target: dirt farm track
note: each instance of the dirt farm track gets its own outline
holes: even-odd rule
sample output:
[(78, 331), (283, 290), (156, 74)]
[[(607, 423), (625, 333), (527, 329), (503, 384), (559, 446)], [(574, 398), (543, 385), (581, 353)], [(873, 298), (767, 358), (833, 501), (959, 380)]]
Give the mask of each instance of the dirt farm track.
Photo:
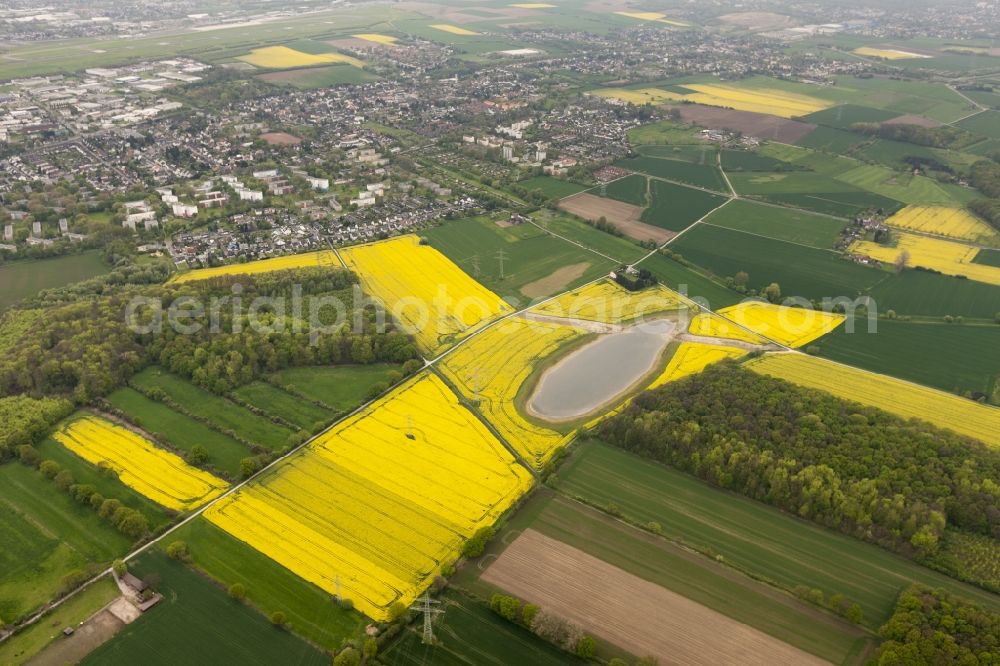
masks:
[(622, 570), (562, 542), (529, 529), (518, 537), (484, 573), (481, 579), (522, 599), (574, 622), (596, 636), (636, 654), (656, 656), (662, 664), (685, 664), (711, 666), (728, 663), (746, 666), (784, 664), (811, 665), (827, 662), (677, 594)]

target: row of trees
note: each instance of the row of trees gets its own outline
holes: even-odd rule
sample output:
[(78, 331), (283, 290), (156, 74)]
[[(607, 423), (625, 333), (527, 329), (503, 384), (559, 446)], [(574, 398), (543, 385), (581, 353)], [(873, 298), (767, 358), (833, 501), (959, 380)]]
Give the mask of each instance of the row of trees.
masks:
[[(105, 498), (93, 484), (78, 484), (69, 470), (63, 468), (54, 460), (41, 460), (38, 452), (32, 445), (21, 445), (18, 449), (19, 458), (22, 463), (37, 470), (46, 478), (52, 481), (57, 488), (66, 493), (79, 504), (89, 507), (123, 534), (133, 539), (143, 538), (149, 531), (150, 526), (146, 517), (142, 512), (124, 505), (120, 500), (113, 498)], [(108, 475), (115, 473), (108, 468), (103, 468)]]
[(591, 659), (596, 651), (596, 642), (594, 638), (584, 633), (582, 628), (572, 622), (552, 613), (543, 610), (531, 603), (524, 604), (516, 597), (499, 594), (494, 594), (490, 601), (490, 609), (508, 621), (524, 626), (543, 639), (583, 659)]
[(600, 437), (619, 447), (679, 468), (717, 485), (785, 509), (802, 517), (917, 558), (929, 558), (937, 553), (945, 527), (951, 525), (996, 539), (1000, 537), (1000, 453), (983, 444), (915, 420), (905, 421), (890, 414), (749, 371), (734, 363), (722, 363), (697, 375), (638, 396), (627, 410), (601, 425)]
[(877, 650), (876, 661), (879, 666), (913, 666), (927, 664), (1000, 664), (1000, 615), (940, 590), (933, 590), (920, 586), (911, 586), (901, 595), (893, 615), (879, 630), (884, 641)]

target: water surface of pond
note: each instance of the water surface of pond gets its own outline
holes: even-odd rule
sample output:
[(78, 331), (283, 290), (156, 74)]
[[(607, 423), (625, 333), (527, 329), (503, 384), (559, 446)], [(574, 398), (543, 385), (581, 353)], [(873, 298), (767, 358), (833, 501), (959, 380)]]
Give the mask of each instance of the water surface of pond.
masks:
[(667, 320), (657, 320), (636, 325), (614, 333), (604, 335), (569, 355), (544, 372), (528, 403), (528, 411), (536, 416), (553, 421), (571, 420), (589, 414), (624, 393), (653, 368), (660, 355), (674, 336), (675, 324)]

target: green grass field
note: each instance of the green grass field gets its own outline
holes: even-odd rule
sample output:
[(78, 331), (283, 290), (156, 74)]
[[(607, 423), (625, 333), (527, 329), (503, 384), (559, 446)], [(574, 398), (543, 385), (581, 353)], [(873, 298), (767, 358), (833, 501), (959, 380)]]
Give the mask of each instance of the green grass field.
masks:
[(257, 381), (238, 388), (232, 393), (239, 399), (271, 415), (276, 416), (305, 430), (312, 432), (318, 431), (335, 416), (335, 412), (321, 407), (265, 382)]
[(0, 545), (0, 616), (6, 621), (16, 620), (55, 597), (63, 589), (63, 579), (68, 575), (102, 568), (127, 551), (132, 542), (99, 517), (93, 509), (78, 504), (38, 472), (18, 463), (11, 462), (0, 466)]
[(204, 447), (209, 453), (208, 461), (211, 466), (234, 477), (239, 475), (240, 460), (251, 455), (251, 451), (233, 438), (213, 430), (204, 424), (148, 398), (132, 388), (124, 387), (107, 396), (108, 400), (113, 406), (127, 415), (131, 421), (148, 432), (165, 435), (171, 445), (184, 452), (189, 452), (196, 444)]
[(1000, 139), (1000, 111), (988, 110), (983, 112), (969, 117), (958, 123), (958, 126), (969, 131), (994, 139)]
[(318, 666), (331, 663), (328, 656), (285, 629), (273, 626), (264, 615), (230, 598), (224, 590), (158, 550), (152, 550), (130, 564), (131, 571), (142, 578), (154, 573), (162, 579), (158, 587), (165, 599), (85, 658), (80, 664), (147, 664), (212, 663), (267, 664), (290, 663), (305, 666)]
[(749, 273), (749, 287), (760, 289), (775, 281), (780, 285), (783, 297), (798, 296), (812, 300), (827, 297), (846, 296), (851, 298), (888, 276), (884, 272), (849, 262), (832, 251), (821, 250), (713, 226), (700, 225), (686, 233), (671, 245), (671, 249), (682, 254), (686, 259), (720, 277), (730, 277), (741, 271)]
[(333, 601), (330, 595), (202, 518), (198, 518), (179, 529), (175, 538), (186, 541), (195, 567), (210, 576), (224, 586), (240, 583), (245, 586), (249, 603), (267, 613), (279, 610), (286, 613), (293, 631), (328, 650), (336, 649), (344, 638), (356, 635), (363, 629), (367, 621), (361, 614), (343, 609)]
[(107, 273), (111, 270), (103, 261), (101, 253), (95, 251), (42, 260), (21, 260), (0, 264), (0, 306), (1, 310), (44, 289), (59, 287)]
[(331, 419), (336, 414), (343, 414), (352, 410), (364, 402), (367, 395), (373, 387), (390, 382), (390, 374), (399, 371), (400, 367), (394, 364), (373, 364), (369, 365), (317, 366), (294, 367), (279, 371), (271, 375), (270, 380), (294, 394), (298, 394), (328, 407), (332, 410)]
[(913, 581), (945, 589), (1000, 610), (1000, 597), (957, 581), (877, 547), (799, 519), (758, 502), (712, 487), (693, 477), (597, 442), (584, 442), (558, 471), (559, 491), (603, 506), (613, 502), (628, 519), (641, 522), (658, 521), (668, 539), (679, 539), (704, 552), (721, 556), (727, 564), (787, 589), (800, 585), (823, 590), (826, 596), (839, 593), (862, 606), (865, 625), (875, 630), (892, 614), (899, 592)]
[(740, 231), (756, 234), (779, 240), (807, 245), (818, 248), (832, 248), (847, 224), (841, 220), (786, 208), (782, 208), (755, 203), (747, 200), (736, 200), (707, 217), (705, 223)]
[[(666, 588), (730, 617), (835, 663), (851, 663), (868, 639), (864, 632), (822, 612), (816, 611), (791, 596), (733, 570), (713, 560), (670, 541), (613, 519), (603, 513), (543, 488), (536, 492), (491, 544), (486, 553), (498, 555), (519, 531), (530, 528), (577, 548), (643, 579)], [(456, 579), (458, 586), (467, 586), (478, 595), (488, 597), (493, 587), (473, 578), (479, 571), (467, 566)]]
[(838, 154), (849, 153), (851, 149), (869, 139), (849, 131), (825, 126), (819, 126), (797, 141), (796, 145), (807, 148)]
[(994, 92), (971, 90), (963, 91), (963, 94), (981, 104), (996, 109), (1000, 109), (1000, 94), (997, 94), (994, 88)]
[[(630, 144), (634, 146), (698, 144), (710, 147), (714, 150), (713, 144), (707, 144), (699, 140), (695, 135), (696, 129), (690, 126), (665, 120), (659, 122), (642, 125), (628, 130), (627, 134)], [(644, 83), (643, 87), (647, 87)]]
[(653, 254), (641, 263), (640, 267), (651, 271), (661, 283), (670, 288), (679, 291), (692, 298), (704, 300), (711, 309), (717, 309), (738, 303), (742, 298), (739, 294), (712, 280), (691, 268), (685, 266), (661, 254)]
[(822, 110), (799, 118), (803, 121), (845, 130), (849, 129), (852, 124), (861, 122), (868, 123), (880, 123), (900, 115), (887, 110), (851, 104), (844, 104)]
[(158, 367), (151, 367), (134, 376), (131, 381), (135, 385), (145, 390), (152, 389), (159, 389), (164, 391), (170, 399), (195, 416), (209, 420), (225, 430), (234, 432), (250, 442), (272, 450), (278, 450), (287, 446), (290, 431), (263, 417), (259, 416), (220, 396), (208, 392)]
[[(608, 184), (605, 191), (607, 197), (638, 206), (646, 206), (647, 202), (647, 184), (648, 180), (645, 176), (637, 174), (633, 174), (623, 178), (619, 179)], [(598, 193), (600, 188), (596, 188), (592, 193)]]
[(642, 156), (679, 160), (701, 165), (717, 165), (718, 145), (699, 139), (688, 139), (698, 143), (682, 143), (667, 145), (647, 145), (637, 146), (635, 150)]
[(733, 186), (739, 194), (758, 197), (771, 202), (835, 216), (850, 217), (865, 209), (875, 209), (894, 210), (901, 207), (901, 203), (856, 185), (818, 173), (798, 172), (744, 172), (729, 174)]
[(584, 185), (561, 179), (550, 176), (538, 176), (517, 182), (519, 185), (529, 191), (538, 190), (548, 198), (553, 199), (560, 199), (587, 189)]
[(656, 177), (692, 185), (719, 192), (728, 192), (721, 173), (715, 164), (698, 164), (677, 160), (643, 156), (619, 161), (616, 166)]
[(977, 392), (989, 395), (1000, 371), (1000, 325), (964, 325), (937, 323), (920, 323), (879, 320), (876, 333), (869, 333), (861, 321), (853, 334), (847, 333), (843, 327), (817, 341), (822, 356), (851, 365), (957, 393)]
[[(643, 248), (630, 240), (612, 235), (599, 230), (576, 218), (544, 210), (533, 215), (535, 219), (545, 230), (576, 242), (587, 248), (603, 254), (614, 259), (616, 263), (631, 263), (642, 257), (646, 252)], [(591, 261), (600, 261), (601, 257), (588, 252)]]
[(42, 459), (54, 460), (63, 469), (70, 471), (76, 483), (93, 485), (105, 498), (117, 499), (124, 505), (142, 512), (148, 519), (151, 529), (155, 530), (164, 526), (171, 520), (168, 510), (143, 496), (120, 481), (116, 476), (103, 474), (98, 467), (78, 456), (51, 437), (47, 437), (38, 444), (37, 448)]
[[(837, 180), (894, 200), (909, 204), (936, 204), (960, 206), (978, 197), (975, 191), (952, 185), (942, 184), (928, 177), (905, 174), (881, 166), (871, 165), (862, 165), (836, 176)], [(888, 209), (890, 204), (877, 204)]]
[(893, 309), (899, 314), (941, 317), (948, 315), (992, 320), (1000, 310), (1000, 287), (979, 282), (917, 270), (907, 270), (883, 281), (872, 290), (870, 295), (876, 300), (880, 312), (885, 313)]
[(1000, 267), (1000, 250), (994, 249), (981, 249), (975, 256), (973, 259), (973, 263), (992, 266), (996, 267)]
[[(551, 295), (596, 278), (615, 267), (615, 262), (552, 235), (533, 225), (502, 228), (487, 218), (471, 218), (447, 222), (424, 233), (431, 244), (478, 281), (509, 301), (524, 303), (529, 297), (520, 290), (534, 284), (529, 290), (537, 296)], [(581, 222), (567, 222), (560, 216), (549, 216), (551, 229), (559, 233), (566, 231), (574, 235), (574, 240), (587, 241), (614, 258), (628, 248), (628, 257), (640, 253), (641, 248), (592, 228)], [(583, 272), (567, 282), (556, 280), (547, 287), (538, 283), (566, 266), (578, 266)], [(500, 277), (499, 251), (504, 253), (504, 278)], [(475, 267), (477, 262), (479, 267), (478, 275)]]
[(275, 85), (288, 86), (303, 90), (349, 84), (356, 84), (380, 80), (381, 78), (364, 69), (345, 64), (296, 70), (288, 72), (266, 73), (257, 77)]
[(708, 192), (660, 180), (650, 179), (651, 203), (641, 216), (641, 220), (648, 224), (675, 231), (683, 230), (715, 208), (721, 206), (727, 199), (725, 197)]
[(739, 171), (771, 171), (794, 170), (799, 169), (796, 165), (756, 151), (744, 150), (723, 150), (721, 154), (721, 166), (726, 172)]
[(435, 645), (423, 645), (417, 626), (407, 630), (380, 655), (381, 662), (390, 666), (506, 666), (512, 664), (530, 664), (540, 666), (580, 665), (583, 661), (539, 638), (525, 628), (501, 618), (483, 603), (478, 603), (458, 592), (447, 591), (440, 598), (445, 612), (434, 628), (439, 643)]
[(0, 664), (7, 666), (19, 666), (25, 663), (43, 651), (48, 644), (63, 638), (62, 631), (65, 627), (74, 627), (88, 618), (121, 594), (111, 576), (107, 576), (91, 585), (54, 610), (44, 616), (37, 622), (0, 644)]

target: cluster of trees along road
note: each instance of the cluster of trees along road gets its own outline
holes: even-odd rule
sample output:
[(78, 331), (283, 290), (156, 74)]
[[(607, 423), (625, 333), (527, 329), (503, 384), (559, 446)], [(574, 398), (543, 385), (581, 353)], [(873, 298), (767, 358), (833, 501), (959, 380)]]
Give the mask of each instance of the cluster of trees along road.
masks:
[[(132, 266), (117, 269), (109, 275), (44, 295), (35, 303), (45, 305), (47, 310), (0, 350), (0, 395), (26, 394), (34, 398), (59, 397), (65, 400), (25, 402), (26, 398), (0, 398), (0, 414), (18, 412), (18, 417), (0, 442), (0, 460), (13, 454), (16, 446), (34, 441), (75, 405), (87, 404), (125, 384), (134, 373), (149, 365), (159, 364), (220, 395), (273, 371), (293, 366), (342, 363), (405, 362), (418, 356), (410, 337), (389, 327), (379, 331), (373, 308), (351, 309), (357, 277), (349, 271), (313, 268), (254, 275), (231, 276), (174, 285), (151, 284), (136, 286), (137, 281), (164, 279), (157, 271)], [(336, 297), (347, 308), (345, 324), (336, 331), (319, 336), (313, 345), (308, 321), (294, 321), (289, 303), (284, 321), (277, 318), (278, 312), (262, 309), (258, 321), (274, 324), (269, 334), (261, 335), (252, 330), (244, 313), (234, 318), (232, 304), (218, 308), (218, 326), (213, 331), (210, 305), (212, 298), (233, 297), (236, 283), (242, 286), (241, 296), (246, 306), (259, 296), (290, 298), (295, 285), (301, 288), (301, 297)], [(134, 296), (150, 297), (163, 305), (164, 325), (159, 333), (138, 333), (127, 323), (126, 310)], [(166, 313), (170, 305), (187, 296), (204, 305), (204, 311), (184, 319), (186, 324), (200, 324), (199, 330), (185, 335), (166, 323)], [(332, 323), (338, 315), (334, 308), (324, 308), (319, 319), (322, 324)], [(136, 321), (152, 316), (152, 308), (136, 309)], [(304, 301), (302, 317), (308, 317), (308, 301)], [(354, 329), (356, 312), (361, 328)]]
[[(915, 420), (906, 421), (882, 411), (754, 373), (732, 362), (718, 364), (697, 375), (637, 396), (629, 408), (600, 426), (600, 437), (612, 444), (695, 475), (715, 485), (776, 506), (807, 519), (948, 570), (947, 557), (936, 560), (946, 528), (960, 530), (993, 540), (1000, 536), (1000, 452), (981, 443)], [(972, 580), (993, 589), (996, 583)], [(961, 571), (952, 569), (947, 572), (965, 578)]]

